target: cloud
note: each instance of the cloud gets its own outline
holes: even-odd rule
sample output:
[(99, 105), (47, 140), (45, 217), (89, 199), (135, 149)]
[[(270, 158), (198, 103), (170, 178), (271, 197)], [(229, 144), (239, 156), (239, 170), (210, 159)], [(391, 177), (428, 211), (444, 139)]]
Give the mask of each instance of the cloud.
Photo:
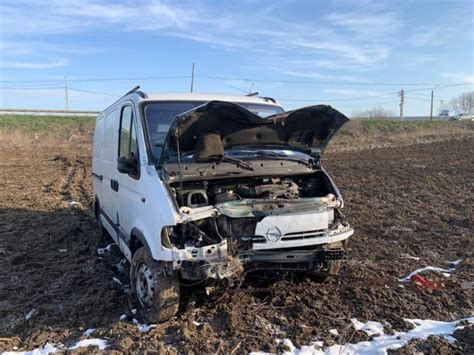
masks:
[(58, 60), (50, 62), (32, 62), (10, 61), (3, 61), (5, 60), (0, 61), (0, 67), (4, 68), (17, 69), (46, 69), (50, 68), (63, 67), (68, 65), (68, 60)]
[[(320, 65), (337, 69), (363, 68), (372, 66), (386, 59), (391, 53), (390, 37), (398, 25), (399, 21), (393, 12), (387, 11), (380, 6), (369, 3), (365, 5), (363, 10), (330, 13), (319, 21), (299, 21), (283, 20), (275, 10), (275, 4), (257, 7), (253, 4), (230, 5), (221, 3), (205, 5), (188, 1), (177, 3), (156, 0), (146, 1), (136, 1), (126, 0), (119, 2), (108, 1), (97, 3), (87, 0), (57, 0), (41, 1), (3, 0), (0, 10), (3, 14), (2, 29), (6, 37), (25, 37), (34, 38), (54, 34), (63, 34), (88, 33), (98, 31), (141, 31), (199, 42), (226, 49), (243, 51), (260, 59), (271, 57), (278, 61), (299, 58), (318, 59)], [(32, 13), (41, 15), (32, 17)]]
[(336, 81), (346, 81), (348, 82), (360, 80), (359, 78), (351, 76), (337, 75), (324, 74), (320, 72), (310, 70), (310, 69), (298, 71), (299, 70), (292, 70), (276, 67), (270, 67), (274, 70), (286, 75), (302, 78), (309, 79), (314, 79), (327, 82)]
[(422, 26), (407, 38), (406, 43), (415, 47), (437, 46), (446, 45), (452, 36), (452, 35), (449, 29), (444, 27), (443, 28), (431, 26)]
[(375, 4), (370, 4), (359, 9), (350, 11), (340, 12), (333, 12), (326, 16), (326, 18), (333, 26), (351, 33), (365, 38), (369, 37), (382, 39), (387, 35), (391, 35), (400, 26), (400, 22), (395, 12), (386, 10)]

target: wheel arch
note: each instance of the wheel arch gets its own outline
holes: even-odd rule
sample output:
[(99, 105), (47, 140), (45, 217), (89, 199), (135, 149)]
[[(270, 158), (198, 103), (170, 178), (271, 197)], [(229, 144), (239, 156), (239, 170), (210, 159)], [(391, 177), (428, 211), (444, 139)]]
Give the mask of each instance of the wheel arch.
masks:
[(145, 247), (149, 255), (153, 257), (153, 254), (147, 241), (145, 237), (141, 231), (137, 228), (136, 227), (132, 229), (131, 234), (129, 246), (129, 248), (131, 252), (131, 256), (141, 247)]

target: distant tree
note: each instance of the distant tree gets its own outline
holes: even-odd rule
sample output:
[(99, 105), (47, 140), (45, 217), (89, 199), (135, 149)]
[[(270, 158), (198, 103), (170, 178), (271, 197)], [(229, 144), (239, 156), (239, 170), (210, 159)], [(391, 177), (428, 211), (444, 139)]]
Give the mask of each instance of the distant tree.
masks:
[(453, 99), (450, 101), (450, 105), (453, 109), (455, 111), (458, 113), (462, 113), (471, 114), (474, 112), (474, 91), (469, 91), (471, 92), (466, 92)]
[(352, 116), (353, 118), (360, 119), (368, 119), (383, 120), (394, 116), (394, 112), (390, 110), (386, 110), (379, 106), (373, 108), (361, 111), (356, 111)]

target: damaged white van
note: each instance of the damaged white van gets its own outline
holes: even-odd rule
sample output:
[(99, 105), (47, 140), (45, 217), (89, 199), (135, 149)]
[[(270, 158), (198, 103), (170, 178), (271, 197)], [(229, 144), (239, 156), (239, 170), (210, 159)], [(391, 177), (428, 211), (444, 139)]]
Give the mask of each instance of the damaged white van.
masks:
[(190, 94), (145, 94), (137, 87), (102, 112), (97, 119), (93, 147), (93, 179), (96, 215), (105, 231), (114, 239), (131, 264), (131, 287), (136, 295), (143, 317), (152, 322), (166, 321), (178, 311), (180, 283), (197, 282), (209, 279), (240, 278), (252, 270), (308, 272), (324, 277), (338, 272), (346, 240), (353, 234), (353, 230), (342, 213), (343, 201), (337, 187), (321, 165), (320, 157), (329, 141), (348, 118), (330, 106), (318, 105), (286, 112), (273, 99), (254, 96), (229, 96)]

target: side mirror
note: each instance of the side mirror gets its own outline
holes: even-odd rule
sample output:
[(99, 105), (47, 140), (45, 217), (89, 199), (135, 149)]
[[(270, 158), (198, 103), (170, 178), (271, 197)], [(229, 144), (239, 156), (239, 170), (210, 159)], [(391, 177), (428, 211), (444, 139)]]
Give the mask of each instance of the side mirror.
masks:
[(117, 168), (120, 173), (122, 173), (132, 175), (137, 175), (138, 169), (138, 160), (135, 156), (130, 158), (118, 158), (117, 161)]

